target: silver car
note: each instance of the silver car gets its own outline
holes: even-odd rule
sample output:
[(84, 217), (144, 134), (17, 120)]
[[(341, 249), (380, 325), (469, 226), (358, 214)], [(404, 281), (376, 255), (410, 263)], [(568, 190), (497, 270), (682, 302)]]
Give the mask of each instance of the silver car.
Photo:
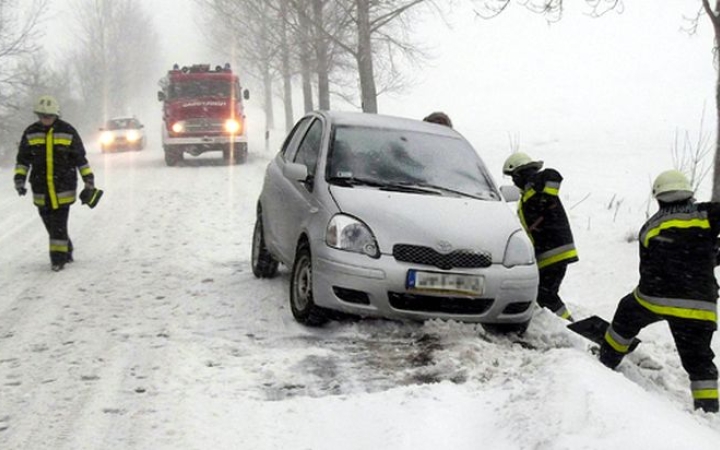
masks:
[(291, 269), (289, 301), (295, 320), (311, 327), (321, 325), (336, 311), (354, 315), (417, 320), (442, 319), (482, 323), (499, 331), (524, 331), (531, 319), (538, 286), (538, 273), (531, 244), (512, 208), (507, 204), (480, 157), (466, 139), (449, 127), (415, 120), (372, 114), (322, 111), (309, 113), (297, 122), (276, 157), (268, 165), (257, 207), (252, 249), (252, 268), (256, 278), (273, 278), (280, 262)]

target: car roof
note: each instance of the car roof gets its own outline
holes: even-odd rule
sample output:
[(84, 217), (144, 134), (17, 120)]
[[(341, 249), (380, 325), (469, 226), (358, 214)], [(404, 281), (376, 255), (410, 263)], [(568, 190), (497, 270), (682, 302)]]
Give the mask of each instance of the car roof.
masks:
[(434, 134), (458, 137), (460, 134), (448, 126), (427, 122), (417, 119), (386, 115), (369, 113), (338, 111), (315, 111), (314, 113), (323, 116), (334, 125), (341, 126), (354, 126), (375, 128), (398, 129), (408, 130)]

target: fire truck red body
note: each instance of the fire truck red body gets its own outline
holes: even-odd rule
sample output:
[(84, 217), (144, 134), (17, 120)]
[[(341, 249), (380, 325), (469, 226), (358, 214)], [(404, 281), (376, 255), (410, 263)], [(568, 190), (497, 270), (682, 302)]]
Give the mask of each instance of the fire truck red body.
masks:
[(160, 82), (162, 90), (158, 92), (158, 100), (163, 102), (162, 142), (167, 165), (171, 166), (181, 163), (186, 153), (196, 156), (211, 151), (221, 151), (224, 159), (231, 163), (242, 163), (246, 161), (248, 148), (243, 104), (242, 100), (250, 98), (247, 90), (241, 91), (238, 77), (227, 64), (223, 67), (217, 66), (212, 70), (209, 65), (195, 65), (179, 68), (176, 64)]

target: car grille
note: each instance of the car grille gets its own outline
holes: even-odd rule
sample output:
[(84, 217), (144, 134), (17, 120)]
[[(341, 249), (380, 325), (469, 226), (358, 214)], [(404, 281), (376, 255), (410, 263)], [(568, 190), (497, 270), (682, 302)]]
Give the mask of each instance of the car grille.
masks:
[(186, 132), (191, 133), (205, 132), (218, 133), (222, 132), (224, 129), (224, 120), (215, 119), (207, 118), (197, 118), (195, 119), (189, 119), (185, 121), (185, 128)]
[(482, 314), (490, 308), (494, 301), (493, 299), (483, 298), (455, 297), (435, 296), (388, 292), (389, 301), (391, 306), (398, 310), (431, 313), (462, 314)]
[(457, 250), (447, 254), (443, 254), (429, 247), (405, 244), (397, 244), (393, 246), (393, 256), (397, 261), (434, 266), (446, 270), (454, 268), (476, 268), (489, 267), (492, 263), (492, 257), (490, 253), (482, 251), (477, 252), (466, 250)]

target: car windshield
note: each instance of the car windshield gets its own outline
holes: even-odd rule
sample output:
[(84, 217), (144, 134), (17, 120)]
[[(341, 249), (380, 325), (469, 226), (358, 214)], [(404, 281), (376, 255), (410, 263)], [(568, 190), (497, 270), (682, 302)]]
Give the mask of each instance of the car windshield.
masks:
[(413, 131), (364, 127), (337, 126), (334, 131), (334, 136), (328, 162), (327, 177), (330, 183), (346, 186), (364, 185), (389, 188), (406, 189), (412, 187), (425, 189), (416, 191), (448, 195), (457, 195), (485, 199), (500, 200), (499, 195), (491, 182), (484, 164), (472, 147), (464, 140), (456, 137)]
[(201, 97), (227, 97), (231, 96), (233, 89), (233, 83), (225, 80), (187, 80), (189, 81), (175, 82), (171, 84), (168, 91), (170, 99), (192, 98)]
[(131, 129), (138, 128), (139, 124), (136, 120), (132, 119), (115, 119), (107, 121), (105, 128), (109, 130)]

